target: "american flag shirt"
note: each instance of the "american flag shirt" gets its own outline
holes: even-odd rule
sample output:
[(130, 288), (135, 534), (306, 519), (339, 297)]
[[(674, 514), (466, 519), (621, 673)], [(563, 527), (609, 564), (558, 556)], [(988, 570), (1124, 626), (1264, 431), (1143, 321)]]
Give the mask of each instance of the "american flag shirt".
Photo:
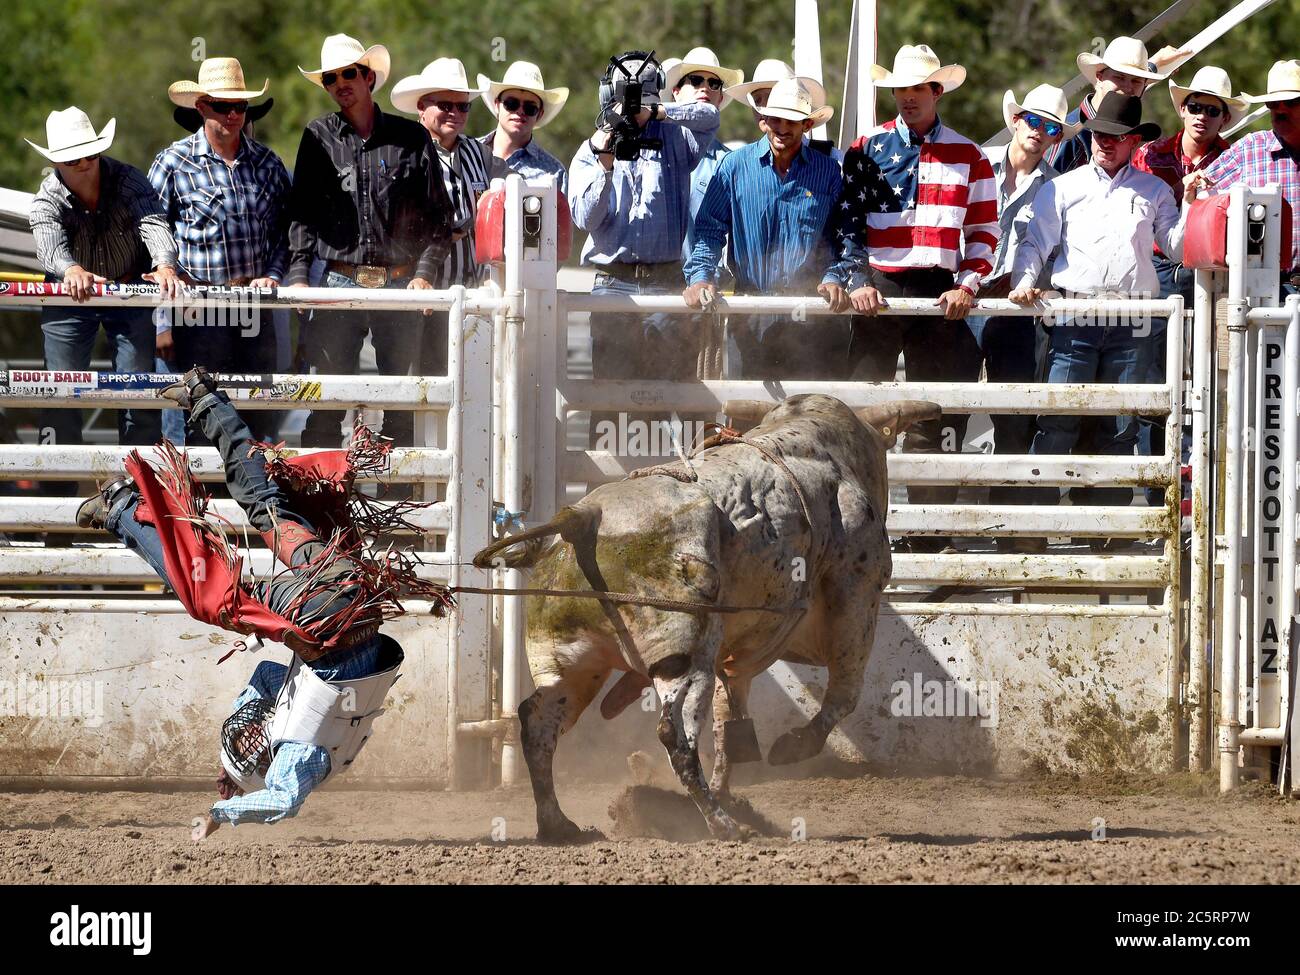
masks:
[(981, 279), (989, 274), (1000, 235), (997, 186), (990, 162), (977, 144), (945, 127), (939, 119), (923, 137), (910, 132), (900, 116), (859, 138), (844, 155), (842, 191), (833, 216), (841, 258), (829, 275), (852, 287), (853, 283), (843, 269), (868, 263), (872, 269), (885, 272), (938, 268), (954, 272), (957, 285), (977, 292)]

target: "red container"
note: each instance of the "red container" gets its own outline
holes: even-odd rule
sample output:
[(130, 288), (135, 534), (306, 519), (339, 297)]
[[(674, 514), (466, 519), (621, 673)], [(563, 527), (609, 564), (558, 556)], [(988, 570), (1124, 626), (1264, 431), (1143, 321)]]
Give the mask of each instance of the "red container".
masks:
[[(488, 190), (479, 199), (476, 219), (475, 248), (476, 260), (481, 264), (504, 262), (504, 241), (505, 189), (497, 190)], [(570, 254), (573, 234), (569, 208), (564, 194), (557, 190), (557, 246), (559, 263), (567, 260)]]
[[(1188, 214), (1183, 249), (1183, 265), (1195, 269), (1227, 269), (1227, 213), (1230, 197), (1225, 194), (1196, 200), (1192, 203)], [(1288, 271), (1292, 266), (1292, 212), (1288, 201), (1283, 199), (1281, 227), (1281, 268)]]

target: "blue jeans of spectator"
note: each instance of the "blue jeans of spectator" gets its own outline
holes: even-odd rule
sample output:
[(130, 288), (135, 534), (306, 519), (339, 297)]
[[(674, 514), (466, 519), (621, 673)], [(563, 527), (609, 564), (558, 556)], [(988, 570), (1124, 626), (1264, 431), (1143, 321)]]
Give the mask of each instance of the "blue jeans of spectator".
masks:
[[(625, 313), (594, 313), (590, 316), (592, 376), (598, 380), (655, 380), (685, 381), (695, 379), (699, 345), (698, 334), (693, 327), (695, 316)], [(680, 294), (685, 285), (680, 263), (652, 264), (649, 276), (633, 279), (598, 271), (591, 295), (651, 295)], [(618, 413), (593, 411), (590, 421), (591, 438), (594, 444), (598, 424), (608, 420), (618, 427)]]
[[(379, 374), (391, 376), (417, 375), (420, 369), (422, 337), (427, 320), (418, 312), (367, 311), (363, 310), (329, 311), (315, 310), (309, 322), (302, 323), (300, 342), (305, 350), (306, 364), (318, 373), (354, 376), (359, 374), (361, 352), (366, 335), (370, 333)], [(340, 427), (344, 414), (337, 410), (312, 410), (302, 434), (301, 446), (339, 448), (342, 442)], [(415, 416), (408, 410), (386, 410), (382, 432), (399, 446), (413, 446)], [(323, 287), (340, 288), (359, 287), (354, 281), (336, 272), (328, 271), (322, 283)], [(392, 280), (388, 288), (405, 288), (410, 278)]]
[[(42, 309), (45, 369), (61, 371), (88, 371), (101, 325), (108, 338), (113, 371), (120, 373), (149, 373), (153, 370), (155, 333), (149, 308), (64, 307), (47, 306)], [(160, 436), (159, 410), (151, 409), (117, 411), (119, 444), (136, 446), (155, 444)], [(53, 432), (53, 443), (64, 446), (83, 444), (81, 410), (65, 409), (44, 410), (41, 424)], [(71, 497), (76, 493), (76, 482), (43, 482), (42, 488), (47, 495)], [(41, 442), (50, 442), (45, 436)]]
[[(1152, 340), (1145, 328), (1126, 324), (1106, 324), (1075, 320), (1059, 324), (1049, 330), (1048, 381), (1055, 384), (1105, 383), (1110, 384), (1136, 383), (1141, 381), (1148, 355), (1142, 346)], [(1079, 441), (1081, 416), (1043, 415), (1038, 418), (1038, 428), (1029, 453), (1039, 455), (1063, 455), (1072, 453)], [(1137, 441), (1138, 427), (1136, 416), (1094, 417), (1094, 452), (1105, 455), (1132, 456)], [(1129, 505), (1133, 491), (1126, 487), (1092, 489), (1088, 503), (1107, 505)], [(1059, 490), (1054, 487), (1033, 488), (1036, 501), (1041, 504), (1059, 503)]]
[[(240, 504), (253, 528), (260, 533), (273, 530), (277, 522), (293, 522), (312, 530), (310, 522), (287, 507), (287, 500), (277, 484), (266, 475), (264, 459), (247, 455), (254, 436), (223, 392), (208, 396), (195, 404), (191, 421), (218, 450), (223, 464), (226, 483), (232, 498)], [(313, 596), (293, 612), (294, 621), (305, 626), (318, 617), (339, 611), (361, 593), (350, 561), (341, 557), (322, 567), (318, 561), (327, 548), (325, 541), (313, 540), (301, 544), (293, 551), (289, 575), (255, 585), (254, 593), (276, 611), (286, 615), (295, 600), (310, 586)], [(145, 560), (161, 578), (170, 583), (158, 531), (153, 524), (140, 524), (134, 516), (141, 497), (134, 491), (119, 499), (106, 518), (106, 528)]]
[[(1160, 284), (1160, 298), (1167, 298), (1181, 293), (1190, 309), (1194, 288), (1194, 272), (1158, 254), (1153, 260)], [(1153, 319), (1151, 340), (1147, 349), (1147, 362), (1142, 383), (1165, 383), (1168, 319)], [(1149, 456), (1161, 456), (1165, 449), (1165, 418), (1144, 416), (1139, 418), (1138, 454)], [(1163, 489), (1147, 488), (1144, 493), (1149, 506), (1162, 506), (1165, 502)], [(1190, 431), (1183, 436), (1183, 461), (1190, 457)]]
[[(968, 324), (983, 357), (988, 383), (1032, 383), (1036, 372), (1035, 349), (1037, 322), (1036, 318), (1017, 316), (993, 316), (968, 319)], [(1027, 414), (992, 414), (995, 454), (1027, 454), (1034, 437), (1034, 416)], [(1033, 493), (1023, 488), (995, 486), (989, 490), (989, 503), (996, 505), (1033, 503)]]
[[(848, 355), (852, 332), (851, 320), (846, 316), (810, 316), (803, 321), (764, 315), (732, 315), (727, 323), (738, 353), (739, 367), (729, 378), (775, 380), (848, 380)], [(801, 295), (815, 293), (816, 284), (796, 292)]]

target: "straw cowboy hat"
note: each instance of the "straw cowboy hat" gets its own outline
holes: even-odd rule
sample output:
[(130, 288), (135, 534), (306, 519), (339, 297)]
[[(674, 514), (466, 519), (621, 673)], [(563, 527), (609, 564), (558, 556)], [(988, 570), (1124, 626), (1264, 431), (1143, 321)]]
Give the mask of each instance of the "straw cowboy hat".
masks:
[(484, 103), (495, 116), (497, 109), (496, 100), (503, 91), (514, 89), (527, 91), (537, 96), (543, 102), (544, 110), (535, 127), (540, 129), (554, 119), (566, 102), (570, 91), (566, 86), (549, 89), (545, 87), (541, 71), (535, 63), (516, 61), (508, 67), (501, 82), (493, 81), (483, 74), (477, 75), (477, 85), (484, 91), (481, 97)]
[(241, 65), (236, 58), (206, 58), (200, 65), (197, 82), (181, 80), (169, 85), (168, 95), (172, 102), (184, 108), (194, 108), (198, 97), (204, 96), (221, 101), (246, 101), (264, 96), (269, 88), (269, 80), (265, 80), (260, 90), (249, 90), (246, 85)]
[(817, 104), (813, 93), (803, 82), (802, 78), (789, 78), (777, 82), (770, 91), (766, 105), (760, 109), (753, 100), (752, 94), (746, 97), (750, 106), (763, 115), (798, 121), (810, 120), (816, 125), (821, 125), (830, 119), (833, 114), (833, 107)]
[(1042, 84), (1029, 91), (1022, 102), (1016, 102), (1013, 90), (1007, 90), (1003, 97), (1003, 113), (1006, 127), (1013, 130), (1015, 117), (1024, 112), (1032, 113), (1061, 124), (1063, 128), (1062, 141), (1067, 140), (1076, 135), (1082, 126), (1078, 124), (1072, 124), (1065, 121), (1069, 111), (1067, 99), (1062, 89), (1046, 84)]
[(722, 107), (732, 100), (729, 89), (744, 82), (744, 70), (740, 69), (722, 67), (715, 53), (707, 47), (696, 47), (689, 51), (683, 60), (670, 59), (663, 64), (666, 80), (665, 89), (670, 92), (680, 84), (687, 75), (696, 72), (708, 72), (717, 76), (724, 83)]
[(946, 93), (959, 88), (966, 78), (966, 69), (958, 64), (942, 66), (938, 57), (928, 45), (903, 45), (896, 54), (892, 71), (880, 65), (873, 65), (870, 73), (874, 86), (886, 88), (903, 88), (934, 82), (940, 83)]
[(40, 146), (30, 140), (25, 141), (52, 162), (68, 162), (103, 153), (111, 146), (114, 137), (116, 118), (111, 119), (97, 135), (86, 113), (73, 105), (65, 110), (51, 112), (47, 118), (46, 126), (48, 147)]
[(1120, 36), (1110, 41), (1101, 57), (1086, 52), (1078, 55), (1076, 61), (1079, 70), (1090, 83), (1095, 85), (1100, 68), (1104, 66), (1121, 73), (1151, 80), (1160, 80), (1162, 76), (1148, 69), (1149, 60), (1146, 47), (1142, 41), (1134, 37)]
[(311, 82), (323, 88), (322, 74), (357, 64), (364, 64), (377, 76), (373, 90), (376, 92), (383, 86), (390, 72), (390, 54), (384, 45), (374, 45), (365, 49), (357, 39), (344, 34), (335, 34), (326, 38), (321, 47), (321, 67), (317, 70), (310, 70), (299, 67), (300, 73)]
[(1228, 74), (1223, 69), (1212, 66), (1204, 66), (1197, 71), (1188, 87), (1180, 87), (1170, 80), (1169, 85), (1172, 100), (1176, 110), (1181, 110), (1182, 106), (1190, 94), (1195, 93), (1210, 95), (1224, 102), (1229, 111), (1228, 118), (1240, 117), (1246, 110), (1246, 102), (1232, 95), (1232, 87)]
[(1142, 99), (1137, 96), (1130, 96), (1118, 91), (1107, 91), (1096, 107), (1096, 114), (1082, 124), (1090, 131), (1115, 136), (1124, 136), (1136, 133), (1140, 135), (1144, 143), (1160, 138), (1161, 127), (1156, 122), (1142, 122)]
[(1270, 69), (1267, 80), (1268, 90), (1264, 95), (1253, 96), (1243, 93), (1241, 97), (1245, 102), (1257, 104), (1275, 101), (1285, 101), (1300, 97), (1300, 60), (1277, 61)]
[(390, 96), (393, 106), (399, 111), (411, 114), (419, 114), (418, 102), (424, 95), (437, 91), (448, 91), (460, 94), (477, 96), (483, 94), (483, 87), (470, 87), (463, 63), (459, 59), (443, 57), (429, 63), (420, 74), (402, 78), (394, 87)]
[(804, 76), (797, 76), (789, 65), (777, 59), (763, 59), (757, 66), (750, 82), (736, 84), (726, 88), (725, 93), (737, 99), (746, 98), (755, 91), (763, 89), (770, 89), (779, 81), (798, 77), (812, 96), (814, 103), (825, 104), (826, 99), (824, 87), (814, 79)]

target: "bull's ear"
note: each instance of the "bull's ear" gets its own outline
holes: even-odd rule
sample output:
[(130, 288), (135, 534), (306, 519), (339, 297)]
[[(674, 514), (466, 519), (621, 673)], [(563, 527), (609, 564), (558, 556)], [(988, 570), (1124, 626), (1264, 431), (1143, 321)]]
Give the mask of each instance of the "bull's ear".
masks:
[(936, 419), (942, 414), (942, 408), (937, 404), (928, 401), (910, 400), (898, 400), (866, 407), (858, 408), (854, 412), (861, 421), (876, 430), (885, 439), (887, 447), (892, 447), (896, 443), (898, 436), (917, 423), (925, 420)]
[(732, 423), (744, 423), (752, 426), (760, 422), (778, 404), (764, 401), (748, 400), (728, 400), (724, 403), (722, 411)]

